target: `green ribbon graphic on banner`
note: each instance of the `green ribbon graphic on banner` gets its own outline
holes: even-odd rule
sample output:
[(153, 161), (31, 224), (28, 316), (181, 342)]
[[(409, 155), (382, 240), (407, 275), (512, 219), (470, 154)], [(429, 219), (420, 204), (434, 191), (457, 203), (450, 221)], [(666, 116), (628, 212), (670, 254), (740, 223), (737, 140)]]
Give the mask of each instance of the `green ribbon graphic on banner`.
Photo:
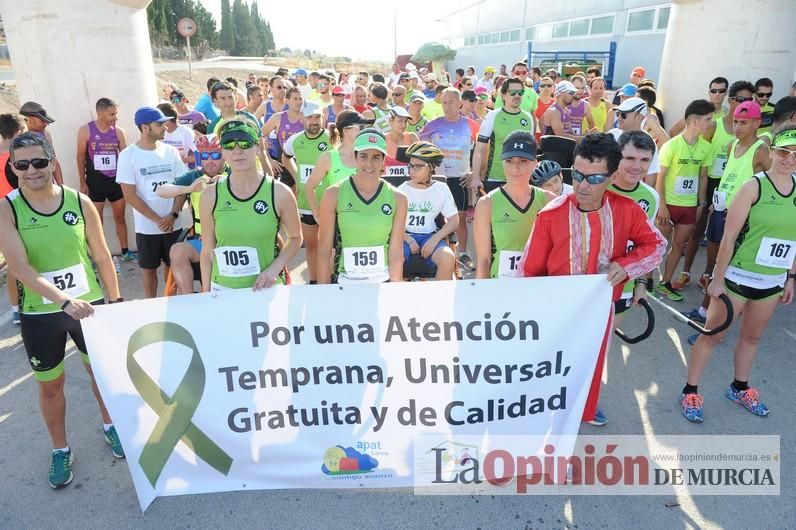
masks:
[[(158, 416), (158, 420), (139, 457), (139, 463), (153, 488), (177, 444), (181, 440), (200, 458), (225, 476), (234, 460), (191, 422), (200, 401), (205, 387), (205, 369), (197, 347), (190, 333), (180, 325), (168, 322), (158, 322), (145, 325), (134, 332), (128, 341), (127, 358), (127, 370), (134, 386), (144, 400)], [(192, 356), (187, 370), (173, 395), (169, 396), (145, 372), (134, 358), (135, 353), (146, 346), (161, 342), (172, 342), (184, 345), (192, 350)]]

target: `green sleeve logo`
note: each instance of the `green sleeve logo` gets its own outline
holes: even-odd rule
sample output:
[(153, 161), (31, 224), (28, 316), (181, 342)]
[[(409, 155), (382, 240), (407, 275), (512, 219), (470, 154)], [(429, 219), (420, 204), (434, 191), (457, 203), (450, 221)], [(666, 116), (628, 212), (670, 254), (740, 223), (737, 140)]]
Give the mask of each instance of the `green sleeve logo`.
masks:
[[(190, 333), (184, 327), (168, 322), (158, 322), (145, 325), (134, 332), (129, 340), (127, 352), (127, 370), (134, 386), (144, 400), (158, 416), (158, 420), (141, 453), (139, 463), (149, 481), (154, 488), (161, 473), (178, 442), (182, 440), (196, 455), (222, 474), (227, 475), (232, 464), (232, 458), (191, 422), (200, 401), (205, 387), (205, 370), (197, 347)], [(162, 342), (174, 342), (189, 347), (193, 351), (188, 369), (172, 396), (167, 395), (144, 371), (135, 359), (135, 353), (146, 346)]]

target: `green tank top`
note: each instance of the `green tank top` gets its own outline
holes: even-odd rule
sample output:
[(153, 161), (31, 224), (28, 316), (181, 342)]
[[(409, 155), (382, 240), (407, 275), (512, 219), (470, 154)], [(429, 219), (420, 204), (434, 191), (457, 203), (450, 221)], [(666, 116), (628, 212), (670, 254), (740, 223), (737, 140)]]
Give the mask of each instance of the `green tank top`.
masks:
[(712, 179), (719, 179), (722, 177), (728, 157), (728, 145), (736, 138), (730, 129), (729, 133), (725, 127), (723, 117), (716, 120), (716, 129), (711, 140), (711, 155), (712, 160), (708, 169), (708, 176)]
[[(658, 193), (655, 189), (643, 182), (639, 182), (633, 190), (627, 190), (619, 187), (614, 184), (608, 186), (610, 190), (618, 194), (632, 199), (642, 208), (649, 219), (654, 220), (657, 214), (660, 202)], [(625, 285), (622, 292), (621, 298), (632, 298), (635, 283), (629, 280)], [(633, 249), (634, 245), (633, 241), (627, 241), (627, 253)]]
[(339, 182), (355, 174), (356, 172), (356, 167), (352, 167), (346, 166), (343, 162), (338, 148), (329, 152), (330, 166), (326, 175), (318, 185), (315, 190), (317, 199), (319, 203), (326, 189)]
[(735, 158), (735, 149), (738, 144), (737, 138), (733, 143), (729, 153), (724, 171), (718, 188), (714, 191), (714, 195), (712, 199), (713, 205), (715, 211), (723, 211), (729, 207), (734, 196), (744, 183), (753, 177), (754, 173), (754, 156), (759, 146), (763, 143), (762, 140), (757, 140), (741, 157)]
[(389, 279), (389, 244), (396, 207), (395, 190), (389, 183), (382, 181), (373, 197), (367, 201), (362, 198), (354, 183), (353, 176), (337, 184), (339, 188), (336, 212), (335, 261), (336, 278), (333, 280), (338, 283), (357, 281), (372, 283), (384, 282)]
[(309, 138), (304, 131), (293, 136), (289, 140), (292, 144), (292, 149), (298, 172), (297, 187), (297, 199), (299, 212), (306, 215), (312, 213), (304, 191), (304, 188), (321, 154), (330, 149), (330, 139), (328, 133), (324, 130), (320, 135), (315, 138)]
[(528, 131), (533, 135), (534, 129), (533, 121), (529, 113), (521, 110), (515, 114), (510, 113), (501, 108), (494, 118), (492, 133), (489, 140), (489, 153), (487, 165), (487, 176), (488, 180), (493, 181), (505, 182), (506, 178), (500, 158), (502, 151), (502, 145), (506, 137), (511, 133), (518, 130)]
[[(602, 99), (597, 106), (593, 106), (589, 105), (591, 110), (592, 116), (594, 121), (594, 125), (599, 131), (603, 131), (605, 123), (607, 119), (607, 112), (606, 107)], [(587, 122), (584, 116), (583, 129), (581, 130), (588, 130)]]
[[(14, 190), (6, 196), (12, 208), (18, 232), (25, 247), (29, 264), (47, 280), (70, 297), (91, 302), (103, 299), (103, 293), (89, 259), (85, 222), (78, 192), (68, 187), (61, 187), (61, 203), (57, 210), (51, 214), (44, 214), (35, 210), (27, 201), (20, 190)], [(60, 305), (44, 298), (22, 283), (20, 311), (25, 314), (43, 314), (61, 312)]]
[(787, 195), (783, 195), (773, 184), (765, 171), (754, 176), (759, 184), (759, 196), (752, 206), (742, 229), (737, 238), (733, 255), (725, 277), (737, 283), (757, 288), (768, 288), (784, 284), (788, 270), (792, 267), (796, 253), (796, 176), (792, 176), (793, 186)]
[(522, 208), (515, 204), (503, 188), (499, 187), (488, 194), (492, 202), (491, 227), (491, 259), (490, 276), (494, 278), (518, 277), (520, 260), (538, 212), (544, 207), (547, 201), (545, 194), (535, 187), (531, 187), (531, 199), (526, 207)]
[[(280, 225), (280, 220), (276, 212), (275, 185), (273, 178), (266, 175), (253, 195), (245, 199), (237, 198), (232, 191), (229, 177), (216, 184), (216, 200), (212, 211), (215, 227), (216, 246), (214, 253), (211, 279), (215, 288), (230, 288), (235, 289), (252, 287), (258, 275), (275, 261), (279, 253), (277, 238)], [(277, 282), (282, 284), (283, 278), (281, 272)]]
[(375, 106), (370, 109), (374, 112), (375, 120), (373, 126), (375, 128), (381, 132), (385, 135), (391, 131), (391, 127), (389, 123), (389, 119), (390, 115), (389, 112), (382, 109), (377, 106)]
[(421, 116), (420, 120), (413, 124), (410, 120), (407, 123), (407, 127), (406, 132), (411, 133), (413, 132), (419, 135), (421, 130), (423, 129), (428, 122), (426, 118)]

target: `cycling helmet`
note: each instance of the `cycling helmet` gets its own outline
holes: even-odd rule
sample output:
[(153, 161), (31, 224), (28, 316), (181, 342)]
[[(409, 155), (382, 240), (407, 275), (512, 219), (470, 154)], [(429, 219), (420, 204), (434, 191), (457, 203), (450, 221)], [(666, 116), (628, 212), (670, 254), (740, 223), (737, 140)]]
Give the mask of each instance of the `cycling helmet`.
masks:
[(542, 160), (534, 170), (531, 177), (532, 184), (537, 185), (541, 185), (548, 180), (555, 176), (560, 175), (562, 168), (557, 162), (550, 160)]
[(425, 141), (418, 141), (413, 143), (407, 148), (406, 155), (409, 158), (416, 158), (425, 162), (438, 166), (442, 161), (444, 157), (442, 150), (432, 143)]

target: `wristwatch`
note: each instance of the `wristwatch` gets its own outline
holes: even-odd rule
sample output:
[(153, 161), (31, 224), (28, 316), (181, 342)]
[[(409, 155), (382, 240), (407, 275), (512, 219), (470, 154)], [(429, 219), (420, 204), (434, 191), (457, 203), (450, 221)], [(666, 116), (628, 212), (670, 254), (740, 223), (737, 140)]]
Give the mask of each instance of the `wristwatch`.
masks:
[(635, 285), (641, 284), (645, 285), (648, 289), (652, 287), (652, 279), (648, 278), (639, 278), (635, 280)]
[(788, 274), (788, 279), (796, 279), (796, 274)]
[(170, 214), (175, 220), (178, 219), (179, 215), (178, 213), (174, 212), (170, 212)]

